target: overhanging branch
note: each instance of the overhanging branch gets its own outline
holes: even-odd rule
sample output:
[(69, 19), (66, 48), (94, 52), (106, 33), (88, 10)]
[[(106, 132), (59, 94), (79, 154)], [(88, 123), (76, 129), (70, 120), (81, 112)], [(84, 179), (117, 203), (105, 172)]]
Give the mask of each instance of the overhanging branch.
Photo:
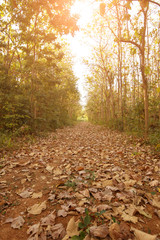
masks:
[(118, 41), (123, 42), (130, 43), (136, 46), (140, 51), (142, 54), (142, 49), (140, 45), (137, 43), (131, 40), (127, 39), (120, 38), (119, 40), (118, 38)]

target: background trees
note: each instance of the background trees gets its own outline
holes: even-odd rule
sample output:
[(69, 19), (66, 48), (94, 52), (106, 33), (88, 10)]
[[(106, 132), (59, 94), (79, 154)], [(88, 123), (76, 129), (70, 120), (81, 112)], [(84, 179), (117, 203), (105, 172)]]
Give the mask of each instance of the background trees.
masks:
[[(89, 96), (87, 106), (89, 118), (95, 121), (104, 122), (108, 123), (111, 127), (134, 132), (144, 132), (146, 138), (149, 132), (150, 136), (159, 134), (160, 129), (159, 102), (159, 86), (160, 82), (159, 75), (159, 48), (160, 44), (159, 27), (159, 2), (154, 3), (149, 1), (118, 1), (104, 1), (105, 11), (100, 9), (102, 17), (97, 15), (94, 25), (90, 26), (91, 34), (99, 37), (99, 41), (94, 52), (98, 56), (88, 60), (90, 66), (94, 65), (92, 73), (90, 76), (89, 89), (92, 85)], [(95, 99), (96, 103), (94, 108), (91, 100)], [(95, 118), (96, 114), (97, 110), (99, 113), (99, 117)], [(103, 27), (103, 31), (97, 30)], [(95, 94), (98, 97), (94, 98)], [(102, 114), (102, 111), (107, 113)]]
[(79, 102), (79, 94), (76, 85), (76, 79), (72, 71), (72, 66), (69, 60), (70, 56), (64, 57), (67, 52), (58, 39), (61, 34), (72, 33), (77, 30), (76, 19), (70, 16), (70, 7), (73, 0), (60, 0), (56, 1), (44, 0), (31, 0), (27, 1), (19, 0), (3, 1), (0, 7), (0, 45), (1, 49), (0, 54), (0, 131), (15, 131), (22, 126), (26, 125), (33, 130), (37, 128), (53, 128), (70, 123), (76, 118), (76, 113), (80, 107)]

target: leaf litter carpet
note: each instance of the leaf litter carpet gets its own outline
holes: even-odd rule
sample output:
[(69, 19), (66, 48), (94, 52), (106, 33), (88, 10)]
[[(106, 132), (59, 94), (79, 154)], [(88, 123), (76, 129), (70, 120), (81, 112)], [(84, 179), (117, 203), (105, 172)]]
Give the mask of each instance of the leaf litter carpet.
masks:
[(42, 240), (53, 239), (58, 240), (79, 239), (91, 240), (98, 239), (127, 240), (131, 239), (144, 240), (149, 240), (160, 239), (160, 157), (153, 154), (149, 146), (142, 145), (140, 141), (135, 141), (123, 134), (117, 132), (111, 131), (99, 126), (94, 126), (88, 123), (82, 123), (72, 127), (67, 127), (56, 131), (44, 139), (39, 139), (33, 145), (26, 144), (20, 149), (12, 153), (6, 153), (0, 160), (0, 240)]

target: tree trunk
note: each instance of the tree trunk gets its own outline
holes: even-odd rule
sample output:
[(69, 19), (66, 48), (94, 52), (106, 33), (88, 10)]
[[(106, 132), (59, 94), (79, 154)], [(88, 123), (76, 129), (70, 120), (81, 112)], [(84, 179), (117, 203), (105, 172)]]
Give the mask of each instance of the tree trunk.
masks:
[(143, 9), (144, 21), (143, 31), (142, 35), (141, 50), (141, 69), (143, 85), (144, 93), (144, 105), (145, 121), (145, 138), (146, 140), (148, 136), (149, 124), (149, 118), (148, 105), (149, 107), (148, 98), (148, 88), (147, 77), (145, 73), (145, 47), (146, 43), (145, 38), (147, 23), (147, 15), (148, 7), (147, 9)]

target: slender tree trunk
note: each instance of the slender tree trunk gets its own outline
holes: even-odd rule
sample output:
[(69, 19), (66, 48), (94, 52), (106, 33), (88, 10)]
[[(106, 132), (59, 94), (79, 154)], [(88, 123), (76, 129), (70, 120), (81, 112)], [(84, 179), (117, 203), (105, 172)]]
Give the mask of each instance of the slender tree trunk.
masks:
[(35, 81), (36, 75), (35, 69), (36, 53), (36, 37), (37, 21), (37, 16), (38, 18), (37, 14), (35, 17), (34, 30), (34, 40), (33, 55), (33, 64), (32, 71), (31, 86), (31, 111), (33, 119), (36, 119), (37, 117), (37, 101), (35, 99), (35, 92), (36, 88), (35, 90), (36, 85)]
[(146, 10), (144, 9), (143, 8), (144, 22), (142, 37), (141, 50), (142, 50), (141, 53), (141, 70), (143, 83), (144, 95), (144, 104), (145, 120), (145, 139), (146, 139), (148, 135), (149, 125), (149, 115), (148, 108), (149, 104), (148, 99), (148, 85), (147, 78), (145, 72), (145, 49), (146, 43), (145, 38), (147, 23), (147, 13), (148, 7)]
[[(160, 10), (159, 12), (159, 19), (158, 34), (158, 42), (159, 40), (158, 45), (158, 70), (157, 68), (158, 76), (158, 83), (159, 83), (158, 87), (160, 88)], [(159, 122), (160, 120), (160, 90), (159, 92)]]
[[(122, 129), (123, 127), (123, 98), (122, 100), (123, 96), (123, 92), (122, 75), (122, 44), (119, 40), (118, 42), (118, 104), (119, 114), (121, 118), (122, 122)], [(121, 39), (121, 24), (120, 15), (118, 7), (118, 5), (116, 5), (117, 18), (118, 22), (118, 39)]]

